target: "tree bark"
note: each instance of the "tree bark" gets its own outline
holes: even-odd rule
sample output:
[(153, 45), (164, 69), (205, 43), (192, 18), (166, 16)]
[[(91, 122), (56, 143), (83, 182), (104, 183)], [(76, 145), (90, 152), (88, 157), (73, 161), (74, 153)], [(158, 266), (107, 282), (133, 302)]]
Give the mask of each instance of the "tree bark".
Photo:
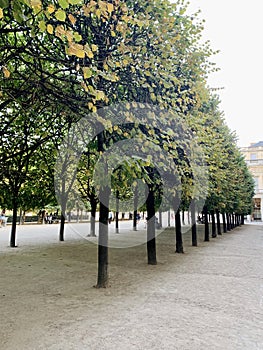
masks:
[(98, 260), (98, 270), (97, 283), (96, 288), (106, 288), (109, 286), (108, 282), (108, 225), (109, 205), (105, 201), (105, 197), (108, 196), (109, 200), (109, 194), (107, 196), (106, 192), (110, 192), (109, 189), (106, 189), (103, 194), (103, 199), (104, 197), (103, 204), (101, 201), (100, 204), (99, 231)]
[(195, 203), (194, 199), (193, 201), (192, 199), (190, 211), (191, 211), (191, 216), (192, 232), (192, 246), (197, 246), (197, 237), (196, 220)]
[(231, 231), (231, 228), (230, 215), (229, 213), (226, 214), (227, 224), (227, 231)]
[(159, 227), (162, 228), (162, 212), (159, 208)]
[(134, 203), (133, 220), (133, 231), (137, 231), (137, 217), (138, 209), (137, 211), (138, 203), (138, 188), (136, 184), (134, 192)]
[(117, 233), (118, 235), (119, 231), (119, 191), (117, 191), (116, 196), (116, 206), (115, 221), (115, 233)]
[(209, 229), (208, 214), (207, 208), (205, 205), (204, 209), (204, 213), (205, 229), (205, 234), (204, 241), (209, 241)]
[(212, 224), (212, 238), (216, 238), (217, 236), (216, 230), (215, 217), (214, 210), (212, 210), (210, 214), (211, 214)]
[(16, 234), (17, 218), (18, 206), (16, 198), (14, 198), (13, 203), (13, 214), (12, 223), (10, 239), (10, 246), (11, 248), (15, 248), (16, 246)]
[(217, 225), (217, 231), (218, 235), (222, 235), (221, 228), (220, 217), (220, 213), (218, 209), (216, 211)]
[(182, 232), (181, 225), (180, 209), (178, 208), (175, 215), (175, 220), (176, 238), (176, 253), (184, 253), (183, 248)]
[(226, 215), (223, 211), (222, 215), (223, 221), (223, 232), (226, 233), (227, 231), (226, 219)]
[(148, 264), (152, 265), (156, 265), (157, 263), (156, 252), (156, 248), (155, 227), (155, 207), (154, 194), (153, 190), (150, 185), (149, 187), (149, 191), (148, 196), (146, 201), (147, 215), (147, 248)]
[(168, 227), (172, 226), (171, 225), (170, 214), (170, 208), (168, 211)]
[(96, 237), (95, 228), (96, 218), (97, 202), (95, 197), (95, 195), (93, 199), (93, 197), (90, 198), (91, 210), (90, 228), (90, 237)]
[[(100, 188), (99, 198), (100, 202), (99, 229), (98, 248), (98, 271), (96, 288), (105, 288), (109, 286), (108, 281), (108, 228), (109, 206), (109, 200), (111, 189), (106, 185)], [(103, 153), (104, 149), (104, 143), (105, 137), (103, 132), (101, 132), (97, 135), (98, 143), (98, 151)], [(107, 165), (105, 162), (105, 167), (104, 171), (106, 177), (108, 173)]]
[(64, 236), (65, 222), (65, 218), (63, 212), (61, 214), (60, 226), (59, 235), (59, 241), (64, 241)]

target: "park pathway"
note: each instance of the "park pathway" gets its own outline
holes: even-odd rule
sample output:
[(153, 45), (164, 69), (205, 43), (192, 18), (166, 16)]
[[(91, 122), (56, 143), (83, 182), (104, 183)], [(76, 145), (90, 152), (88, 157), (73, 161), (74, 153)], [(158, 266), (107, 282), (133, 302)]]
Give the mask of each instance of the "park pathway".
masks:
[(96, 282), (96, 267), (97, 246), (83, 239), (56, 244), (31, 246), (26, 249), (4, 249), (0, 254), (0, 349), (7, 350), (148, 350), (246, 350), (263, 349), (263, 225), (246, 225), (207, 242), (203, 242), (203, 225), (199, 225), (199, 247), (191, 247), (189, 233), (184, 234), (185, 254), (174, 254), (174, 233), (168, 230), (157, 237), (158, 266), (147, 266), (145, 245), (121, 249), (110, 249), (110, 265), (109, 265), (111, 288), (99, 290), (92, 287)]

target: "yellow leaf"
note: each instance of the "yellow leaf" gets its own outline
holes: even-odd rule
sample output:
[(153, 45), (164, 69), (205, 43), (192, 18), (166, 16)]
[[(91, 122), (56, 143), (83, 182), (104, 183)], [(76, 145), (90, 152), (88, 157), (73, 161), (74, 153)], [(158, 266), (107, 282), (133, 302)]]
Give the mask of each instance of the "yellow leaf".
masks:
[(9, 78), (10, 76), (10, 71), (5, 67), (2, 68), (3, 72), (5, 78)]
[(70, 21), (72, 24), (73, 25), (75, 25), (76, 21), (76, 18), (71, 14), (69, 14), (68, 17)]
[(98, 46), (94, 44), (92, 44), (91, 47), (92, 51), (95, 52), (98, 50)]
[(107, 3), (107, 8), (109, 13), (112, 13), (114, 9), (114, 5), (110, 3)]
[(2, 8), (0, 8), (0, 19), (2, 19), (4, 17)]
[(101, 10), (99, 9), (98, 8), (95, 12), (95, 13), (98, 18), (100, 18), (101, 14)]
[(85, 51), (80, 49), (77, 49), (75, 55), (80, 58), (84, 58), (85, 56)]
[(127, 66), (129, 62), (127, 61), (129, 60), (125, 59), (123, 61), (123, 65), (126, 66)]
[(105, 97), (105, 95), (103, 91), (99, 90), (97, 90), (96, 93), (96, 99), (99, 100), (103, 100)]
[(42, 8), (42, 1), (40, 0), (31, 0), (30, 3), (30, 4), (33, 9), (35, 13), (41, 10)]
[(94, 105), (93, 104), (92, 102), (88, 102), (88, 107), (91, 111), (92, 110)]
[(111, 36), (114, 37), (116, 36), (116, 34), (112, 29), (111, 34)]
[(47, 27), (47, 31), (49, 34), (53, 34), (53, 32), (54, 30), (52, 25), (50, 24), (48, 24)]
[(49, 4), (51, 5), (48, 5), (47, 9), (48, 13), (52, 14), (55, 10), (55, 6), (53, 4)]
[(94, 57), (94, 53), (93, 55), (92, 51), (87, 51), (89, 52), (86, 52), (87, 57), (92, 58)]

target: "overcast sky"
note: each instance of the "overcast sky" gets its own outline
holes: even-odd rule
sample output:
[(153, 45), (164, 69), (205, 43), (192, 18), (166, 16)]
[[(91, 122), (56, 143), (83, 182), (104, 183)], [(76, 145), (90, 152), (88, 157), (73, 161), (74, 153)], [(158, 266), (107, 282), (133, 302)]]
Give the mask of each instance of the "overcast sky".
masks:
[(224, 91), (218, 92), (222, 101), (221, 108), (224, 112), (226, 121), (231, 130), (236, 130), (239, 139), (238, 146), (247, 146), (252, 142), (263, 140), (263, 55), (263, 0), (252, 0), (248, 1), (240, 0), (190, 0), (190, 10), (202, 9), (199, 17), (206, 20), (205, 26), (204, 37), (210, 40), (212, 48), (221, 51), (213, 59), (221, 70), (210, 77), (209, 81), (209, 85), (213, 87), (224, 87)]

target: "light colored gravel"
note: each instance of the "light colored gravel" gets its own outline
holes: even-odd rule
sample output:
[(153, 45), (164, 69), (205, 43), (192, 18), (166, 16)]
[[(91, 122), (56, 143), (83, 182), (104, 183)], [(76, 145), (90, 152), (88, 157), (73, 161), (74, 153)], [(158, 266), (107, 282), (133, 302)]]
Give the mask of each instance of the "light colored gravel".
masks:
[[(96, 284), (97, 264), (97, 246), (83, 239), (71, 237), (70, 241), (53, 244), (52, 238), (44, 240), (45, 233), (39, 233), (40, 240), (35, 245), (28, 239), (27, 243), (17, 249), (8, 249), (6, 241), (8, 228), (1, 229), (0, 252), (0, 349), (7, 350), (109, 350), (175, 350), (208, 350), (263, 349), (263, 225), (246, 225), (209, 242), (203, 242), (202, 226), (199, 226), (199, 247), (191, 248), (189, 232), (184, 234), (185, 254), (174, 254), (174, 231), (162, 233), (158, 238), (158, 266), (148, 266), (146, 262), (146, 249), (145, 245), (124, 249), (111, 249), (109, 267), (111, 288), (98, 290), (92, 287)], [(39, 226), (22, 229), (20, 233), (32, 237), (33, 231), (37, 238)], [(53, 227), (49, 231), (58, 230)]]

